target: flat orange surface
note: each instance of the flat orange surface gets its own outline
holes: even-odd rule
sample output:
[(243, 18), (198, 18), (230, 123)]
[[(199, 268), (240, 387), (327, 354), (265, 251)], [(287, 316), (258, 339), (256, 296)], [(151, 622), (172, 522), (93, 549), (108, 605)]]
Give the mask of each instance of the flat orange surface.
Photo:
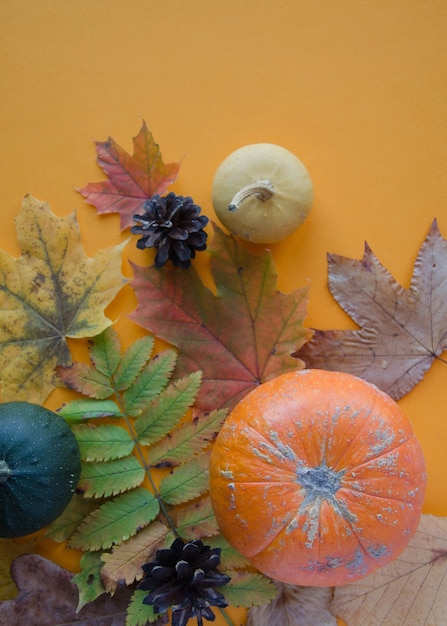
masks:
[[(294, 235), (271, 248), (278, 269), (280, 290), (286, 291), (309, 285), (307, 325), (323, 329), (355, 327), (327, 290), (327, 251), (361, 259), (365, 240), (399, 282), (408, 287), (416, 254), (435, 216), (442, 234), (447, 238), (447, 3), (443, 1), (393, 0), (328, 2), (323, 0), (162, 0), (133, 0), (125, 3), (118, 0), (20, 0), (0, 3), (0, 48), (1, 246), (12, 254), (18, 254), (14, 221), (26, 192), (49, 202), (54, 212), (63, 216), (76, 209), (87, 255), (121, 241), (118, 215), (100, 217), (74, 189), (104, 178), (95, 161), (94, 140), (104, 140), (110, 135), (129, 151), (144, 118), (161, 148), (165, 162), (182, 160), (180, 174), (172, 190), (192, 197), (212, 219), (211, 184), (217, 166), (230, 152), (245, 144), (263, 141), (279, 144), (294, 152), (307, 166), (315, 186), (315, 201), (310, 217)], [(399, 402), (412, 421), (425, 452), (429, 478), (424, 512), (446, 516), (447, 449), (446, 365), (438, 360), (420, 384)], [(118, 327), (127, 344), (142, 331), (125, 317), (136, 305), (131, 292), (126, 287), (111, 307), (110, 316), (121, 315)], [(75, 568), (73, 558), (63, 550), (44, 547), (53, 558)], [(125, 253), (141, 263), (137, 250), (128, 246)], [(61, 395), (49, 398), (49, 406), (59, 406)]]

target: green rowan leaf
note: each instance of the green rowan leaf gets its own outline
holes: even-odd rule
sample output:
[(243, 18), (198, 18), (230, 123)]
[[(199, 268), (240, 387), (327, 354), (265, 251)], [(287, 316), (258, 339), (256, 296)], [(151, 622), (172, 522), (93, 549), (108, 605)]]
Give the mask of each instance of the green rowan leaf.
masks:
[(103, 562), (102, 579), (107, 593), (114, 593), (119, 581), (124, 581), (127, 586), (139, 580), (144, 576), (142, 566), (153, 559), (157, 550), (172, 543), (175, 537), (172, 531), (162, 522), (155, 520), (131, 538), (117, 546), (113, 547), (112, 551), (105, 553), (102, 558)]
[(83, 496), (75, 493), (72, 499), (61, 515), (50, 524), (45, 533), (45, 536), (57, 542), (64, 542), (69, 540), (77, 528), (88, 515), (98, 508), (100, 503), (83, 498)]
[(143, 601), (148, 592), (136, 589), (133, 594), (130, 602), (128, 608), (125, 626), (145, 626), (157, 622), (159, 615), (155, 613), (152, 605), (143, 604)]
[(108, 424), (103, 424), (96, 426), (89, 424), (76, 424), (72, 426), (72, 430), (76, 438), (80, 452), (81, 459), (88, 462), (99, 461), (110, 461), (128, 456), (132, 451), (134, 447), (134, 443), (128, 431), (122, 427)]
[(91, 344), (89, 350), (91, 360), (96, 369), (109, 379), (112, 378), (115, 372), (121, 358), (121, 345), (118, 334), (114, 328), (108, 326), (102, 333), (97, 336)]
[(150, 445), (159, 440), (169, 432), (184, 416), (193, 403), (200, 386), (201, 376), (201, 372), (195, 372), (171, 384), (158, 395), (138, 418), (135, 422), (135, 429), (140, 443), (144, 445)]
[(78, 589), (79, 597), (77, 608), (77, 612), (88, 603), (93, 601), (105, 592), (101, 579), (100, 574), (103, 564), (101, 560), (102, 551), (97, 552), (87, 552), (82, 555), (80, 563), (80, 571), (72, 579)]
[(158, 354), (147, 364), (131, 386), (123, 393), (123, 401), (127, 414), (133, 417), (137, 416), (147, 405), (150, 401), (158, 396), (163, 389), (167, 386), (176, 362), (177, 354), (174, 350), (168, 349)]
[(148, 335), (137, 340), (126, 350), (119, 363), (114, 375), (114, 386), (117, 391), (123, 391), (129, 388), (135, 380), (137, 376), (150, 359), (154, 344), (154, 336)]
[(139, 529), (147, 525), (154, 520), (159, 511), (159, 504), (156, 498), (147, 489), (140, 487), (130, 492), (122, 494), (114, 499), (106, 502), (90, 514), (78, 528), (69, 541), (70, 547), (86, 551), (93, 551), (110, 548), (112, 545), (121, 543), (137, 533)]
[(99, 498), (113, 496), (130, 490), (141, 484), (144, 479), (145, 471), (138, 460), (132, 455), (125, 458), (103, 462), (83, 463), (80, 480), (77, 488), (82, 491), (85, 497), (89, 497)]
[(68, 422), (76, 422), (89, 419), (93, 419), (107, 417), (122, 417), (122, 414), (119, 408), (115, 402), (111, 400), (103, 400), (81, 399), (79, 400), (74, 400), (64, 405), (58, 410), (58, 414), (62, 416)]
[(175, 507), (171, 510), (171, 515), (174, 520), (179, 534), (185, 539), (189, 540), (200, 539), (204, 537), (211, 537), (219, 533), (219, 528), (214, 513), (210, 498), (205, 496), (186, 504)]
[(209, 479), (209, 451), (197, 456), (177, 467), (161, 481), (159, 489), (162, 497), (165, 502), (172, 505), (185, 503), (201, 495), (207, 491)]
[(217, 410), (209, 413), (194, 417), (192, 420), (181, 425), (151, 447), (148, 456), (148, 461), (151, 467), (172, 467), (181, 463), (201, 452), (216, 436), (227, 415), (227, 410)]
[(225, 538), (220, 534), (209, 538), (205, 542), (213, 548), (220, 548), (221, 552), (221, 569), (225, 570), (230, 569), (241, 569), (250, 566), (250, 561), (229, 544)]
[(56, 371), (59, 380), (68, 388), (74, 390), (86, 396), (99, 400), (109, 398), (113, 393), (113, 389), (110, 385), (110, 380), (101, 372), (90, 365), (83, 363), (76, 362), (69, 366), (57, 366)]
[(232, 570), (224, 572), (232, 578), (225, 586), (215, 588), (223, 594), (228, 602), (233, 606), (238, 606), (248, 608), (261, 605), (268, 602), (276, 597), (278, 593), (278, 589), (272, 581), (261, 574), (240, 570)]

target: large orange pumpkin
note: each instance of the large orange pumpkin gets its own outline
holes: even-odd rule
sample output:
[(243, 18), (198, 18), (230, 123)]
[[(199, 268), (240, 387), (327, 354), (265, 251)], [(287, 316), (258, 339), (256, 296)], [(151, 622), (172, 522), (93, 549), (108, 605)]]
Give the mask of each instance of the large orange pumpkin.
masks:
[(210, 469), (210, 493), (218, 523), (226, 539), (264, 574), (281, 581), (297, 585), (333, 586), (354, 581), (397, 558), (415, 532), (421, 515), (426, 479), (423, 454), (409, 421), (395, 402), (374, 386), (349, 374), (316, 370), (304, 370), (282, 375), (254, 389), (233, 410), (219, 433), (212, 451)]

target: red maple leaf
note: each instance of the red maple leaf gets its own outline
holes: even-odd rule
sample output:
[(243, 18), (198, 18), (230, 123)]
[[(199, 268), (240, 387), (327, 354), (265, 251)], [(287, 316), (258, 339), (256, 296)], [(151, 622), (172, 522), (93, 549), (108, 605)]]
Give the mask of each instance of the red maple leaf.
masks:
[(138, 306), (131, 318), (146, 329), (177, 347), (179, 351), (177, 370), (178, 375), (199, 370), (203, 373), (200, 395), (195, 402), (198, 409), (207, 410), (232, 406), (255, 386), (286, 371), (299, 369), (303, 366), (290, 354), (311, 337), (312, 332), (303, 327), (307, 301), (307, 289), (299, 289), (287, 295), (276, 290), (277, 277), (270, 251), (260, 255), (251, 254), (234, 238), (223, 233), (218, 227), (214, 225), (214, 236), (209, 249), (211, 260), (211, 271), (216, 287), (216, 295), (203, 284), (194, 267), (180, 271), (168, 268), (142, 267), (133, 264), (134, 277), (131, 283), (137, 295)]
[(180, 167), (179, 163), (164, 164), (158, 144), (154, 140), (144, 121), (137, 136), (133, 138), (134, 152), (131, 157), (111, 136), (105, 142), (96, 142), (97, 158), (98, 163), (108, 177), (108, 180), (95, 183), (89, 183), (85, 187), (78, 189), (88, 203), (94, 205), (100, 214), (116, 212), (120, 214), (122, 231), (133, 224), (133, 215), (141, 211), (145, 202), (155, 194), (163, 195), (171, 182), (175, 181)]

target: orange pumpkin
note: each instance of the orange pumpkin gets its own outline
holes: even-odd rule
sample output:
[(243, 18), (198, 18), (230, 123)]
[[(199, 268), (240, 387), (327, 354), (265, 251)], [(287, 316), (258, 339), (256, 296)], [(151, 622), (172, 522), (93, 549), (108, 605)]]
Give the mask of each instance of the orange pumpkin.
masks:
[(218, 524), (229, 543), (249, 559), (263, 573), (277, 580), (296, 585), (328, 586), (345, 584), (361, 578), (396, 558), (405, 547), (415, 532), (421, 515), (426, 479), (423, 454), (409, 421), (395, 402), (374, 386), (349, 374), (319, 370), (304, 370), (282, 375), (255, 388), (233, 410), (219, 433), (212, 451), (210, 467), (210, 493)]

